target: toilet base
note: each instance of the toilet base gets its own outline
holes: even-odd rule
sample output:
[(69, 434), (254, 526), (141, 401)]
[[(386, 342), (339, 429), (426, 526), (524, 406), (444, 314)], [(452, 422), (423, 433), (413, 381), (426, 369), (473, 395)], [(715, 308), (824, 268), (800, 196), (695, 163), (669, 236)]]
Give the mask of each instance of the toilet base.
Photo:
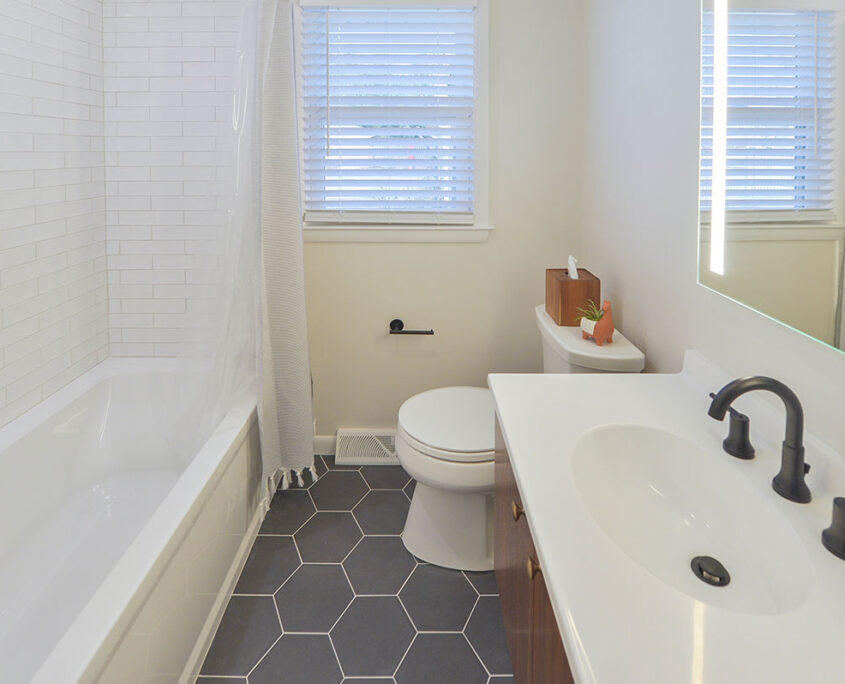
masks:
[(421, 560), (447, 568), (471, 571), (487, 571), (493, 569), (493, 493), (470, 493), (456, 492), (439, 489), (417, 482), (401, 537), (407, 550)]

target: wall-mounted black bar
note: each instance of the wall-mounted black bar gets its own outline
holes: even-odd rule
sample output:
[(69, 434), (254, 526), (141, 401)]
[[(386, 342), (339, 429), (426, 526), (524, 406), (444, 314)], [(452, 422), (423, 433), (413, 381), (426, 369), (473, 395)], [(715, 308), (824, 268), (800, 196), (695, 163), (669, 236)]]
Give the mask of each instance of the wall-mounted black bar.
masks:
[(404, 322), (400, 319), (393, 319), (389, 325), (389, 334), (414, 335), (433, 335), (435, 334), (433, 329), (427, 330), (404, 330)]

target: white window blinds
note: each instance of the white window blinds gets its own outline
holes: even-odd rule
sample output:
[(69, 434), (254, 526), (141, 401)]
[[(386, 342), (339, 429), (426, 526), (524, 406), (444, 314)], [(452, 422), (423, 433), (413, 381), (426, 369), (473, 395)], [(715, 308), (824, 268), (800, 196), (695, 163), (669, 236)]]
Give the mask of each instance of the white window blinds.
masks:
[[(834, 110), (835, 54), (833, 13), (810, 11), (731, 11), (729, 17), (726, 210), (734, 212), (780, 212), (779, 218), (790, 218), (782, 212), (832, 212), (834, 204)], [(709, 211), (712, 171), (713, 12), (705, 12), (703, 18), (702, 64), (702, 160), (700, 198), (702, 211)], [(741, 219), (741, 214), (734, 214), (733, 220)]]
[(462, 224), (473, 223), (474, 175), (474, 11), (473, 7), (377, 6), (302, 7), (300, 11), (298, 68), (301, 111), (304, 205), (306, 223), (407, 223)]

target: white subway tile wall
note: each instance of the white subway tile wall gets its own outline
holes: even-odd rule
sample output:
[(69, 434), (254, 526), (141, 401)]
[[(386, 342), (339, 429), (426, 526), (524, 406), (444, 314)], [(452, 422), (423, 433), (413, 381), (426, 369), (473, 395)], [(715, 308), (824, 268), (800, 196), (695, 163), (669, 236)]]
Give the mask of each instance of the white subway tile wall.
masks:
[(6, 423), (108, 356), (106, 229), (104, 160), (102, 5), (100, 0), (0, 0), (0, 365), (0, 425)]
[(197, 0), (0, 0), (0, 425), (5, 424), (108, 356), (173, 356), (185, 352), (185, 344), (202, 341), (213, 318), (209, 299), (225, 217), (219, 196), (230, 188), (232, 86), (230, 78), (241, 8), (240, 2)]
[(241, 9), (240, 3), (199, 0), (134, 1), (105, 0), (103, 4), (105, 146), (110, 354), (117, 356), (179, 356), (208, 337), (214, 325), (209, 296), (226, 214), (220, 204), (231, 183), (232, 69)]

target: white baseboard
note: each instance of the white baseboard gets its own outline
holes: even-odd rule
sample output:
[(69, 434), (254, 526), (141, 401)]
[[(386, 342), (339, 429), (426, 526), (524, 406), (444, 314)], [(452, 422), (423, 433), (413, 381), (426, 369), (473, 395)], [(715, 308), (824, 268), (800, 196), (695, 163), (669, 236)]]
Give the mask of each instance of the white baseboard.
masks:
[(335, 455), (335, 447), (336, 439), (335, 435), (316, 435), (314, 439), (314, 453), (322, 455)]
[(182, 675), (179, 680), (179, 684), (189, 684), (195, 680), (209, 650), (233, 591), (242, 571), (264, 518), (264, 512), (259, 504), (254, 514), (222, 586), (219, 591), (210, 614), (204, 626)]

